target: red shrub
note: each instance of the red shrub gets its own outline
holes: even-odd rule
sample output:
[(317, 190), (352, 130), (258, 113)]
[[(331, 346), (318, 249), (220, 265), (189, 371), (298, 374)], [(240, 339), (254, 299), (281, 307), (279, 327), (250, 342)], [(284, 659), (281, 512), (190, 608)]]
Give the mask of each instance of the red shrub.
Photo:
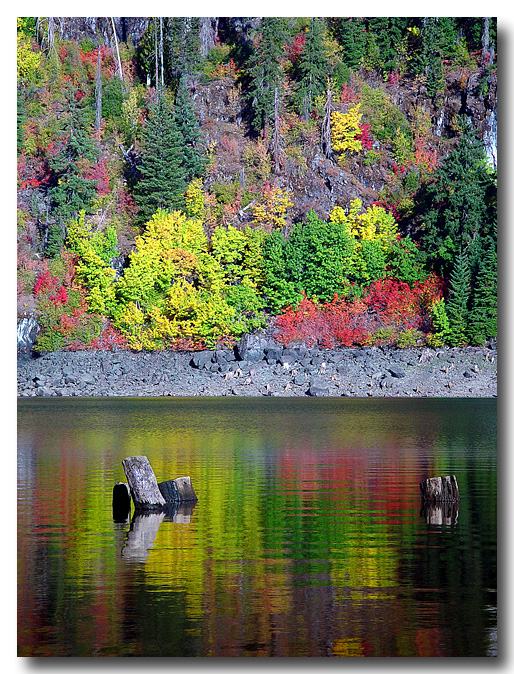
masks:
[(33, 291), (36, 296), (43, 292), (52, 291), (56, 290), (59, 282), (58, 278), (54, 276), (47, 270), (39, 274), (36, 280)]
[(102, 157), (96, 164), (89, 166), (84, 173), (84, 177), (90, 180), (94, 180), (96, 183), (97, 194), (100, 196), (110, 194), (109, 179), (106, 160)]
[(340, 99), (342, 104), (352, 104), (358, 102), (358, 95), (354, 88), (346, 83), (342, 85), (341, 91), (341, 95)]
[(424, 283), (416, 283), (411, 287), (406, 283), (392, 279), (385, 279), (373, 282), (366, 290), (362, 299), (350, 300), (335, 295), (332, 301), (324, 304), (318, 304), (304, 297), (296, 309), (288, 308), (275, 319), (275, 337), (281, 344), (288, 345), (295, 342), (304, 343), (308, 346), (318, 345), (323, 347), (366, 345), (371, 342), (371, 336), (380, 328), (387, 328), (391, 330), (391, 335), (407, 329), (429, 330), (430, 325), (429, 314), (432, 303), (442, 296), (442, 280), (432, 274)]
[(101, 335), (92, 341), (89, 346), (90, 349), (107, 350), (112, 351), (118, 349), (124, 349), (128, 348), (127, 341), (119, 331), (115, 329), (112, 325), (108, 324), (102, 331)]
[(295, 63), (304, 50), (306, 39), (306, 33), (301, 33), (296, 35), (294, 39), (291, 44), (287, 46), (286, 51), (288, 57), (291, 62)]
[(63, 284), (54, 294), (49, 297), (50, 301), (55, 305), (62, 305), (67, 303), (68, 299), (68, 295), (66, 287)]
[(362, 144), (362, 148), (365, 150), (371, 150), (373, 146), (373, 139), (370, 132), (370, 124), (366, 123), (360, 124), (360, 133), (355, 136), (356, 140), (360, 140)]
[(389, 84), (396, 85), (400, 81), (401, 77), (399, 72), (397, 71), (393, 71), (389, 73), (388, 78), (387, 80)]

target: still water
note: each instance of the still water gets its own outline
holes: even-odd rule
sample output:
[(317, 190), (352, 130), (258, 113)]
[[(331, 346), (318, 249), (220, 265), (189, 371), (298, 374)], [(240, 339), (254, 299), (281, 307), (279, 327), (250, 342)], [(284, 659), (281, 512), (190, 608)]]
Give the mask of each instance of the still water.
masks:
[[(496, 655), (496, 404), (494, 400), (188, 399), (20, 399), (18, 407), (18, 648), (20, 656), (474, 656)], [(111, 504), (113, 482), (124, 480), (121, 459), (146, 453), (159, 480), (190, 474), (199, 499), (192, 511), (114, 523)], [(462, 494), (458, 512), (448, 515), (448, 524), (440, 524), (440, 513), (420, 513), (419, 481), (428, 475), (455, 473)]]

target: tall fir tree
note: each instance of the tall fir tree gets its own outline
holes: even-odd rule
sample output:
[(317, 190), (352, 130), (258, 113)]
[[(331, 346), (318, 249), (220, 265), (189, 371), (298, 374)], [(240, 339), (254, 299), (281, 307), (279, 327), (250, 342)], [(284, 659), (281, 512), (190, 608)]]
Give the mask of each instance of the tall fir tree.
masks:
[(409, 18), (395, 17), (376, 17), (368, 19), (368, 31), (374, 35), (375, 41), (378, 48), (381, 68), (384, 72), (390, 72), (395, 70), (399, 67), (400, 55), (400, 51), (402, 47), (402, 41), (405, 36), (409, 22)]
[(248, 73), (250, 81), (248, 95), (248, 100), (252, 114), (251, 124), (254, 131), (265, 131), (274, 114), (275, 90), (281, 89), (284, 75), (280, 62), (284, 49), (284, 41), (286, 30), (284, 19), (275, 17), (264, 17), (259, 31), (256, 37), (256, 45), (248, 61)]
[(420, 194), (419, 205), (420, 213), (418, 218), (421, 222), (421, 242), (435, 270), (447, 277), (452, 267), (455, 256), (460, 249), (467, 249), (472, 270), (476, 267), (481, 250), (482, 238), (493, 234), (495, 229), (493, 197), (494, 193), (494, 178), (487, 169), (484, 147), (467, 122), (464, 130), (456, 146), (446, 158), (435, 175), (435, 179), (427, 188), (425, 194)]
[(496, 336), (497, 332), (497, 259), (496, 246), (494, 240), (489, 238), (486, 252), (480, 263), (472, 295), (471, 310), (469, 319), (468, 334), (470, 343), (477, 345), (483, 344), (487, 338)]
[(366, 36), (366, 26), (364, 18), (353, 17), (349, 18), (336, 18), (331, 21), (332, 29), (334, 35), (339, 43), (343, 48), (343, 60), (346, 65), (355, 70), (360, 68), (365, 57), (367, 41)]
[(139, 170), (140, 177), (135, 186), (134, 191), (135, 200), (139, 208), (139, 223), (144, 225), (159, 208), (166, 209), (177, 209), (183, 207), (183, 196), (186, 185), (182, 136), (177, 126), (173, 111), (163, 95), (161, 96), (151, 109), (143, 134), (143, 149), (141, 163)]
[(298, 61), (296, 76), (298, 82), (296, 90), (296, 103), (298, 112), (306, 119), (310, 116), (315, 98), (325, 92), (328, 73), (328, 61), (324, 44), (324, 37), (325, 27), (322, 19), (312, 18), (306, 37), (305, 45)]
[(184, 175), (186, 182), (190, 182), (193, 178), (202, 176), (204, 172), (206, 163), (206, 158), (200, 147), (201, 135), (200, 127), (186, 83), (185, 77), (181, 77), (175, 99), (175, 107), (174, 111), (177, 127), (182, 136), (183, 141), (184, 169)]
[(92, 136), (92, 127), (83, 102), (77, 100), (71, 87), (64, 92), (68, 113), (64, 118), (64, 126), (62, 130), (64, 141), (59, 152), (49, 160), (49, 166), (52, 172), (54, 185), (49, 192), (51, 210), (54, 222), (48, 228), (45, 253), (52, 258), (59, 254), (66, 235), (66, 223), (82, 210), (89, 211), (96, 194), (96, 183), (94, 179), (86, 178), (81, 163), (94, 163), (98, 158), (98, 148)]
[(468, 258), (466, 253), (460, 253), (455, 262), (450, 278), (450, 284), (447, 307), (447, 314), (450, 326), (450, 331), (448, 339), (448, 343), (452, 346), (459, 346), (467, 344), (468, 312), (468, 308), (470, 293), (470, 285), (471, 277)]

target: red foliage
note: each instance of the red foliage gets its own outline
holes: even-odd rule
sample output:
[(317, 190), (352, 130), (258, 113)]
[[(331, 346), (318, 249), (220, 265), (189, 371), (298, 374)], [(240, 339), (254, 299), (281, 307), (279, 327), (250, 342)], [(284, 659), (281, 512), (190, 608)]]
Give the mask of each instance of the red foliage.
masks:
[(54, 294), (49, 297), (50, 301), (55, 305), (62, 305), (67, 303), (68, 299), (68, 295), (66, 287), (63, 284)]
[(59, 283), (59, 279), (51, 274), (48, 270), (46, 270), (39, 274), (37, 278), (33, 289), (34, 295), (38, 295), (44, 292), (52, 291), (56, 291)]
[(401, 74), (397, 71), (393, 71), (388, 74), (388, 77), (387, 82), (390, 84), (394, 85), (398, 84), (401, 78)]
[(86, 179), (95, 181), (96, 183), (97, 194), (102, 196), (110, 193), (109, 178), (106, 161), (103, 157), (96, 164), (92, 165), (84, 172), (84, 176)]
[(365, 345), (370, 343), (372, 334), (380, 328), (390, 328), (396, 332), (412, 328), (428, 330), (430, 325), (429, 312), (433, 303), (442, 296), (442, 280), (433, 275), (423, 283), (416, 283), (411, 287), (406, 283), (392, 279), (385, 279), (373, 282), (366, 290), (362, 299), (352, 301), (335, 295), (333, 300), (324, 304), (318, 304), (304, 297), (296, 309), (288, 308), (275, 320), (276, 340), (286, 345), (296, 342), (302, 342), (309, 346), (316, 344), (322, 347)]
[(18, 159), (18, 173), (19, 189), (38, 188), (48, 183), (51, 177), (49, 168), (45, 159), (39, 156), (28, 157), (23, 152)]
[(352, 104), (358, 102), (358, 95), (354, 88), (346, 83), (342, 85), (341, 91), (341, 95), (340, 99), (342, 104)]
[(414, 162), (419, 168), (423, 168), (429, 173), (433, 172), (437, 167), (439, 163), (439, 156), (437, 150), (434, 148), (429, 148), (425, 139), (421, 137), (417, 137), (415, 140), (415, 158)]
[(304, 50), (306, 39), (306, 33), (299, 33), (294, 39), (291, 44), (287, 46), (286, 51), (288, 57), (291, 62), (295, 63)]
[(130, 217), (134, 217), (138, 213), (138, 208), (136, 203), (132, 195), (126, 190), (126, 189), (122, 188), (117, 191), (117, 205), (118, 209), (125, 213)]
[(370, 132), (371, 127), (369, 123), (364, 123), (360, 125), (360, 133), (355, 136), (356, 140), (360, 140), (364, 150), (371, 150), (373, 146), (373, 139)]
[(76, 89), (78, 90), (76, 91), (74, 97), (77, 102), (83, 99), (85, 95), (85, 92), (80, 89)]
[(62, 44), (59, 47), (58, 53), (59, 55), (60, 60), (63, 61), (67, 58), (68, 54), (68, 50), (66, 46)]
[(407, 166), (403, 165), (399, 166), (396, 162), (392, 162), (392, 169), (394, 174), (397, 175), (402, 175), (406, 174)]
[(118, 349), (127, 349), (128, 347), (127, 341), (119, 331), (115, 329), (112, 325), (108, 324), (102, 331), (101, 335), (93, 340), (87, 348), (98, 350), (107, 350), (112, 351)]
[(397, 222), (401, 219), (400, 214), (395, 204), (392, 204), (383, 200), (377, 200), (372, 202), (372, 206), (373, 205), (384, 208), (387, 211), (391, 213)]

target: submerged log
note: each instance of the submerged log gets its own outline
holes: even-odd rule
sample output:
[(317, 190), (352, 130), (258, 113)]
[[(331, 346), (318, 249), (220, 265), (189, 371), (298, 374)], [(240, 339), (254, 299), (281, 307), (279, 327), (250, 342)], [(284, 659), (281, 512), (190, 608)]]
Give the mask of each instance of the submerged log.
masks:
[(158, 484), (159, 489), (167, 504), (170, 504), (186, 502), (196, 502), (197, 498), (192, 485), (191, 479), (188, 475), (183, 477), (179, 477), (172, 480), (165, 481)]
[(428, 503), (434, 504), (445, 503), (455, 503), (459, 501), (459, 491), (456, 477), (452, 475), (450, 476), (444, 476), (428, 478), (420, 482), (420, 488), (423, 500)]
[(130, 502), (131, 498), (128, 484), (124, 482), (116, 482), (113, 488), (112, 505), (113, 518), (115, 522), (125, 522), (130, 514)]
[(122, 460), (123, 469), (127, 478), (136, 511), (142, 511), (161, 510), (166, 503), (159, 489), (155, 475), (148, 459), (146, 456), (132, 456)]

